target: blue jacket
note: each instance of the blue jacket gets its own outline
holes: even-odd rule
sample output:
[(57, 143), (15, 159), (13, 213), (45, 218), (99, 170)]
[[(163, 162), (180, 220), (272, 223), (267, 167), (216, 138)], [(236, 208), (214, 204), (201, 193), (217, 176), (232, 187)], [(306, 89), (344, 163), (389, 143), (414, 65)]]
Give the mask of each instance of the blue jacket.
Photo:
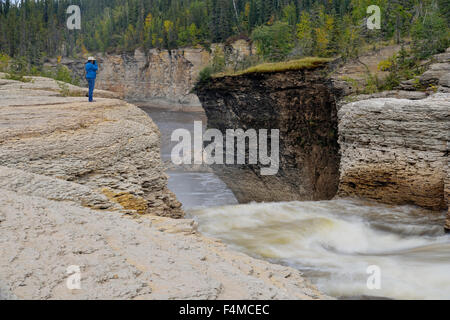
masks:
[(85, 66), (86, 74), (86, 79), (96, 79), (97, 72), (98, 68), (98, 66), (99, 65), (88, 62)]

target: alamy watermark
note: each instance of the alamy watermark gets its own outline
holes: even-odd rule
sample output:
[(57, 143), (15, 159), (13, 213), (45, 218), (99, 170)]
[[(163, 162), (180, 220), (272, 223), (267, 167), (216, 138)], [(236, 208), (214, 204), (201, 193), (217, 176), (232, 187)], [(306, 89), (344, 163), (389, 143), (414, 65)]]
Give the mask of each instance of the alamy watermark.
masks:
[(68, 29), (71, 30), (81, 30), (81, 10), (79, 6), (77, 5), (70, 5), (67, 9), (66, 13), (70, 15), (67, 20), (66, 24)]
[(70, 265), (66, 270), (67, 274), (69, 274), (69, 276), (66, 281), (66, 285), (69, 290), (81, 290), (81, 270), (79, 266), (75, 265)]
[(261, 167), (260, 174), (264, 176), (275, 175), (279, 172), (279, 129), (271, 130), (264, 129), (258, 130), (250, 129), (245, 131), (242, 129), (230, 129), (226, 130), (225, 135), (218, 129), (208, 129), (203, 135), (203, 125), (201, 121), (194, 121), (194, 135), (193, 139), (190, 131), (186, 129), (177, 129), (172, 133), (171, 140), (179, 143), (172, 149), (171, 158), (174, 165), (189, 165), (193, 164), (200, 165), (204, 164), (209, 165), (216, 164), (221, 165), (225, 164), (230, 165), (255, 165), (259, 164)]
[(381, 290), (381, 269), (378, 265), (372, 265), (367, 268), (366, 273), (370, 275), (367, 280), (366, 284), (368, 289), (371, 290)]
[(375, 5), (370, 5), (367, 9), (367, 14), (371, 14), (371, 15), (367, 20), (367, 27), (369, 30), (373, 30), (377, 29), (377, 30), (381, 29), (381, 10), (379, 6)]

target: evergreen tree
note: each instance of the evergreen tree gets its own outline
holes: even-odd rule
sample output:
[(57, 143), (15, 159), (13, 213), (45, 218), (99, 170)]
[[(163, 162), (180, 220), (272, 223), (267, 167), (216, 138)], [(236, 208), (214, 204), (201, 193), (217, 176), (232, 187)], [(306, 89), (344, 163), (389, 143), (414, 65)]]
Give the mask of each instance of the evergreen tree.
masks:
[[(267, 42), (259, 36), (272, 37), (274, 32), (279, 34), (281, 40), (290, 39), (288, 47), (295, 43), (297, 55), (312, 55), (353, 57), (363, 45), (374, 44), (384, 41), (398, 41), (412, 37), (414, 53), (423, 57), (444, 50), (448, 43), (450, 8), (449, 0), (219, 0), (26, 0), (20, 1), (0, 0), (0, 52), (13, 57), (22, 57), (34, 65), (41, 65), (43, 56), (76, 55), (99, 51), (112, 52), (131, 51), (139, 47), (172, 49), (180, 46), (207, 45), (216, 42), (225, 42), (231, 37), (257, 35), (260, 43)], [(73, 4), (81, 6), (82, 30), (68, 30), (66, 26), (66, 8)], [(381, 30), (368, 30), (366, 26), (367, 7), (373, 4), (380, 6), (382, 15)], [(279, 50), (278, 45), (273, 45), (274, 50)], [(264, 27), (276, 26), (273, 30)]]

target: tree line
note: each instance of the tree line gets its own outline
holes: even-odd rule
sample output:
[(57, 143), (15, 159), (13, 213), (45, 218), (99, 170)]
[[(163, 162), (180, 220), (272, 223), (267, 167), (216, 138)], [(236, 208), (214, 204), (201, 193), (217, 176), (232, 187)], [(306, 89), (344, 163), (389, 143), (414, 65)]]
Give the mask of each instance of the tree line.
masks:
[[(266, 60), (274, 61), (283, 60), (291, 56), (332, 56), (355, 57), (364, 46), (385, 41), (393, 41), (400, 43), (404, 38), (412, 39), (417, 54), (424, 57), (445, 48), (449, 43), (450, 0), (159, 0), (0, 0), (0, 52), (13, 57), (22, 57), (32, 64), (38, 65), (44, 56), (74, 56), (89, 52), (128, 52), (139, 47), (169, 49), (188, 46), (201, 46), (208, 47), (211, 43), (224, 42), (241, 37), (255, 41), (258, 47), (258, 53)], [(66, 26), (67, 15), (66, 10), (69, 5), (79, 5), (82, 13), (81, 30), (68, 30)], [(378, 5), (381, 9), (381, 30), (369, 30), (366, 25), (367, 14), (366, 10), (369, 5)]]

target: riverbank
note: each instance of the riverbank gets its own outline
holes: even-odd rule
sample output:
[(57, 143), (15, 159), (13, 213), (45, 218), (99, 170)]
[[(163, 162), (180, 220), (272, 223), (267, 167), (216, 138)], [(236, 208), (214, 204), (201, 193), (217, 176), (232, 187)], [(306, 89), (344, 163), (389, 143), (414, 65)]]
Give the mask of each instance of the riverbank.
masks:
[[(78, 88), (76, 93), (69, 87), (63, 88), (49, 80), (33, 79), (26, 83), (0, 79), (1, 105), (0, 144), (0, 235), (2, 245), (0, 249), (0, 297), (24, 299), (324, 299), (328, 298), (303, 278), (300, 272), (295, 269), (258, 260), (233, 251), (219, 241), (199, 235), (195, 221), (187, 219), (170, 219), (183, 217), (181, 205), (167, 187), (167, 179), (160, 155), (160, 133), (153, 121), (139, 108), (120, 100), (101, 97), (105, 94), (100, 91), (95, 103), (87, 103), (82, 94), (85, 89)], [(80, 290), (67, 289), (68, 270), (70, 266), (79, 266), (81, 281)]]

